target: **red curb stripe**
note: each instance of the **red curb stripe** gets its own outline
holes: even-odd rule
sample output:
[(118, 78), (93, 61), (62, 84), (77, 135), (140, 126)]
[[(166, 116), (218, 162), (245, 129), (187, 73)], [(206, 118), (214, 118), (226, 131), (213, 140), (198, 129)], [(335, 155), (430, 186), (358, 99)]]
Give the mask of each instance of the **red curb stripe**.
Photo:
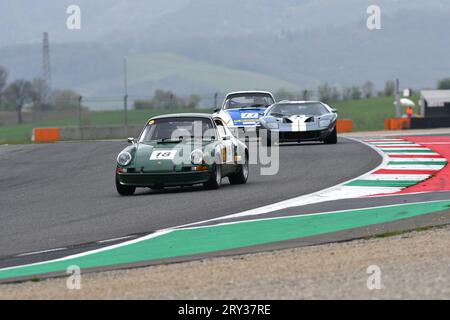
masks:
[[(443, 169), (439, 170), (433, 177), (418, 184), (405, 189), (396, 194), (400, 194), (422, 192), (450, 191), (450, 165), (446, 165)], [(440, 154), (440, 156), (428, 156), (430, 157), (443, 158), (450, 159), (450, 146), (443, 144), (432, 144), (438, 142), (443, 142), (450, 143), (450, 136), (412, 136), (404, 138), (408, 141), (418, 143)], [(422, 158), (425, 156), (419, 156)]]
[(428, 174), (430, 175), (440, 170), (416, 170), (402, 169), (398, 170), (392, 169), (381, 169), (376, 171), (372, 174), (394, 174), (398, 175), (405, 174)]
[(388, 148), (397, 149), (407, 148), (412, 149), (426, 149), (426, 147), (422, 146), (400, 146), (390, 145), (388, 146), (376, 146), (377, 148), (384, 149), (390, 149)]

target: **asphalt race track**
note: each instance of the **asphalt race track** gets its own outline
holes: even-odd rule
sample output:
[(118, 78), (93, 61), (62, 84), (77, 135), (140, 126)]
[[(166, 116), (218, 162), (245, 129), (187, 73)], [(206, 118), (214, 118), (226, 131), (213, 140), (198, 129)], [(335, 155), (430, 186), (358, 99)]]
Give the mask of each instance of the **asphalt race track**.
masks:
[[(81, 248), (93, 242), (137, 234), (144, 234), (164, 228), (216, 218), (320, 190), (353, 178), (374, 168), (380, 163), (381, 158), (375, 151), (360, 143), (342, 138), (337, 145), (308, 144), (284, 146), (280, 147), (280, 169), (276, 176), (262, 176), (258, 165), (251, 166), (250, 178), (246, 185), (231, 186), (225, 178), (221, 190), (205, 191), (202, 187), (178, 188), (161, 191), (153, 191), (149, 189), (138, 189), (133, 197), (121, 197), (116, 192), (114, 184), (115, 159), (118, 152), (125, 146), (126, 142), (108, 141), (35, 145), (1, 146), (0, 151), (0, 220), (0, 267), (16, 264), (10, 258), (19, 254), (64, 247)], [(28, 263), (45, 258), (33, 255), (21, 259), (20, 263)]]

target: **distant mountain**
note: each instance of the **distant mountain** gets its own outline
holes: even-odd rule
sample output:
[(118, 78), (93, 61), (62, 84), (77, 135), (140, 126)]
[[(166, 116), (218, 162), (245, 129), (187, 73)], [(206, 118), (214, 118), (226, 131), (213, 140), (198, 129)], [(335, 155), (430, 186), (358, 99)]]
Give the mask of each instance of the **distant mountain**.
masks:
[(119, 96), (123, 94), (123, 59), (126, 55), (130, 62), (130, 92), (136, 95), (148, 96), (155, 88), (171, 89), (180, 94), (203, 94), (243, 87), (275, 90), (279, 87), (305, 89), (312, 89), (325, 82), (340, 86), (348, 86), (372, 80), (380, 89), (386, 79), (400, 78), (403, 86), (420, 87), (433, 87), (437, 79), (450, 76), (450, 43), (448, 33), (450, 29), (450, 3), (446, 0), (378, 0), (382, 15), (382, 30), (369, 31), (366, 27), (366, 8), (374, 1), (364, 0), (244, 0), (213, 1), (209, 0), (76, 0), (82, 10), (82, 31), (70, 31), (65, 28), (66, 8), (73, 0), (16, 0), (0, 2), (0, 63), (10, 70), (11, 78), (34, 78), (41, 74), (41, 39), (43, 31), (50, 31), (53, 81), (55, 87), (71, 87), (88, 96)]

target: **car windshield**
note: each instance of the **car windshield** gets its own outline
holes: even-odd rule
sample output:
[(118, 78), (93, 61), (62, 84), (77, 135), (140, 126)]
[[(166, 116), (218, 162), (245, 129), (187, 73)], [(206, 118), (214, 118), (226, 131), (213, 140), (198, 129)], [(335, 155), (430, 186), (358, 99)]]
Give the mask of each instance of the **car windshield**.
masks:
[(315, 102), (313, 103), (302, 103), (296, 104), (292, 103), (286, 104), (278, 104), (272, 107), (270, 114), (275, 116), (280, 115), (286, 116), (299, 115), (319, 116), (330, 112), (327, 109), (322, 103)]
[(144, 129), (138, 142), (152, 141), (167, 142), (178, 141), (188, 139), (194, 139), (211, 140), (215, 139), (215, 131), (213, 125), (212, 120), (207, 118), (191, 117), (179, 117), (175, 118), (165, 118), (150, 120)]
[(233, 95), (227, 98), (224, 107), (226, 109), (251, 108), (257, 108), (266, 107), (274, 103), (273, 99), (270, 95), (266, 94), (243, 94), (241, 95)]

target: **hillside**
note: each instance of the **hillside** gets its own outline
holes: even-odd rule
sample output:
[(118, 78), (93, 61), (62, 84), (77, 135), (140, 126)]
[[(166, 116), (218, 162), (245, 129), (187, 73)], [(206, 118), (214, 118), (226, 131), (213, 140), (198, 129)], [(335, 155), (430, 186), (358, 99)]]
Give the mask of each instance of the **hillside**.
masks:
[[(248, 90), (260, 88), (265, 88), (269, 90), (277, 90), (278, 88), (295, 89), (295, 85), (286, 81), (258, 73), (223, 67), (193, 60), (177, 54), (167, 53), (154, 53), (156, 54), (139, 55), (127, 57), (128, 63), (128, 74), (130, 90), (129, 95), (138, 95), (144, 92), (150, 97), (156, 89), (174, 90), (182, 95), (188, 95), (197, 92), (219, 92), (223, 93), (235, 90)], [(88, 95), (105, 95), (112, 91), (123, 92), (123, 77), (121, 73), (113, 77), (103, 77), (76, 87), (76, 89)]]
[(366, 8), (374, 1), (364, 0), (284, 0), (280, 1), (258, 0), (212, 2), (208, 0), (174, 0), (169, 2), (160, 0), (117, 0), (77, 1), (83, 11), (82, 30), (69, 32), (65, 27), (65, 9), (71, 1), (41, 0), (37, 6), (32, 0), (18, 0), (0, 2), (0, 63), (9, 69), (11, 78), (34, 78), (41, 74), (41, 39), (43, 31), (50, 31), (53, 83), (55, 87), (72, 87), (89, 96), (120, 96), (122, 91), (123, 57), (128, 56), (137, 75), (130, 74), (130, 92), (136, 95), (146, 96), (156, 88), (171, 89), (181, 95), (194, 93), (209, 96), (215, 91), (223, 92), (230, 88), (242, 88), (255, 87), (274, 90), (277, 86), (313, 89), (325, 82), (341, 87), (364, 83), (370, 79), (380, 90), (386, 80), (400, 77), (403, 86), (418, 88), (435, 86), (437, 80), (448, 76), (450, 48), (447, 32), (450, 28), (450, 4), (446, 0), (377, 1), (382, 9), (382, 30), (370, 31), (366, 28)]

